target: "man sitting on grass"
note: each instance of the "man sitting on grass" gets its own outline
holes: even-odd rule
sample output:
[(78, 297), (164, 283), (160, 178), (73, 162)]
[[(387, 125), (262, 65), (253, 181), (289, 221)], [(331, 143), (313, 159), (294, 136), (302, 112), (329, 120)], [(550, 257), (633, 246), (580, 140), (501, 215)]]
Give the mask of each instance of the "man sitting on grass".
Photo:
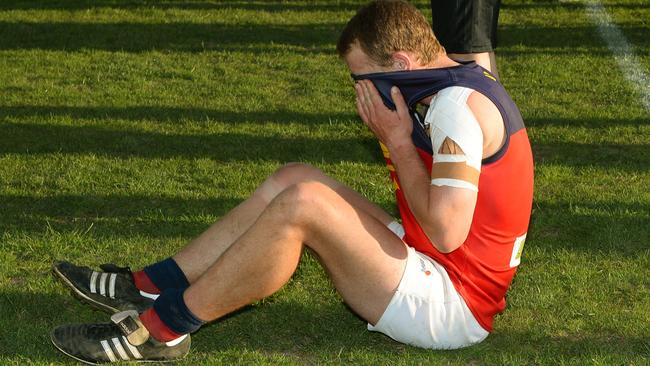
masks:
[[(533, 168), (530, 147), (521, 116), (506, 92), (491, 74), (473, 63), (460, 64), (447, 57), (422, 14), (405, 1), (375, 1), (364, 7), (347, 23), (336, 48), (354, 76), (357, 112), (379, 140), (394, 185), (403, 226), (366, 198), (311, 166), (300, 164), (286, 164), (265, 180), (252, 195), (172, 257), (134, 272), (108, 264), (98, 271), (64, 262), (54, 264), (54, 272), (82, 299), (113, 314), (109, 323), (66, 325), (53, 329), (52, 343), (68, 356), (90, 363), (129, 360), (173, 360), (184, 356), (190, 348), (190, 334), (210, 322), (278, 291), (294, 274), (305, 246), (315, 253), (346, 303), (368, 323), (368, 329), (386, 334), (399, 342), (432, 349), (448, 349), (468, 346), (484, 340), (492, 329), (493, 317), (505, 308), (505, 294), (519, 264), (532, 206)], [(415, 111), (417, 104), (429, 106), (424, 116)]]

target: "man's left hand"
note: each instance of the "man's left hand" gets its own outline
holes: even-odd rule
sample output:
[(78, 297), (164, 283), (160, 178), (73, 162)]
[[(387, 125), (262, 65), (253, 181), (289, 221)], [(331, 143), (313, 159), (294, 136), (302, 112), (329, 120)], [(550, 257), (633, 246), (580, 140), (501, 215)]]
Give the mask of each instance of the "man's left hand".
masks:
[(398, 88), (394, 86), (391, 90), (391, 96), (396, 106), (396, 111), (391, 110), (385, 106), (382, 99), (374, 85), (370, 80), (361, 80), (354, 85), (357, 96), (356, 100), (357, 110), (362, 120), (372, 131), (376, 137), (390, 149), (411, 141), (412, 123), (408, 108), (401, 93)]

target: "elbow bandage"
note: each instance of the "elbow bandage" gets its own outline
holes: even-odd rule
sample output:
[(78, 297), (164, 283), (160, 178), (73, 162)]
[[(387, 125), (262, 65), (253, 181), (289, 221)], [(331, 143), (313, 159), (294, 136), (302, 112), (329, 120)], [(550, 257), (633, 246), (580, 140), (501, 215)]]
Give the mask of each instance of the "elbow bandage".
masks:
[(479, 123), (467, 104), (467, 99), (473, 90), (468, 88), (460, 87), (451, 87), (442, 90), (433, 98), (424, 122), (430, 124), (431, 137), (433, 152), (433, 161), (431, 175), (431, 184), (438, 186), (447, 186), (478, 191), (478, 182), (480, 173), (483, 149), (483, 135)]

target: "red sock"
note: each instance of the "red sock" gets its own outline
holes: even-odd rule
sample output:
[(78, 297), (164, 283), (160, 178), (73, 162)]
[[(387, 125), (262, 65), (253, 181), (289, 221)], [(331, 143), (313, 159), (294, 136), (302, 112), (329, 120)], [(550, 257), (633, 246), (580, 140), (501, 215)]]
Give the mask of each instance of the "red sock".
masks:
[(161, 292), (151, 280), (148, 275), (143, 270), (132, 273), (135, 285), (139, 290), (152, 294), (159, 294)]
[(182, 336), (182, 334), (177, 334), (172, 330), (161, 320), (156, 312), (153, 307), (151, 307), (139, 315), (140, 320), (147, 329), (152, 337), (161, 342), (168, 342), (176, 339)]

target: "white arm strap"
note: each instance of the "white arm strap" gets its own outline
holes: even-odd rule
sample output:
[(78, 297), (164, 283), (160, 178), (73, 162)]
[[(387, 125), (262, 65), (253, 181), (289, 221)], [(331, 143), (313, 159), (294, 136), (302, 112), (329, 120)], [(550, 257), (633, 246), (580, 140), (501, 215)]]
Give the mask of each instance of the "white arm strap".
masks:
[[(451, 87), (442, 90), (432, 99), (430, 107), (425, 118), (425, 123), (430, 124), (433, 153), (433, 159), (432, 176), (435, 169), (443, 168), (441, 164), (437, 168), (435, 164), (447, 163), (445, 171), (453, 170), (464, 174), (451, 174), (447, 177), (443, 176), (433, 177), (431, 184), (439, 186), (448, 186), (478, 191), (477, 180), (467, 179), (459, 179), (459, 176), (474, 176), (478, 177), (477, 173), (480, 173), (483, 149), (483, 135), (478, 121), (467, 104), (467, 99), (474, 90), (462, 87)], [(454, 154), (443, 153), (439, 152), (445, 140), (452, 140), (462, 151)]]

